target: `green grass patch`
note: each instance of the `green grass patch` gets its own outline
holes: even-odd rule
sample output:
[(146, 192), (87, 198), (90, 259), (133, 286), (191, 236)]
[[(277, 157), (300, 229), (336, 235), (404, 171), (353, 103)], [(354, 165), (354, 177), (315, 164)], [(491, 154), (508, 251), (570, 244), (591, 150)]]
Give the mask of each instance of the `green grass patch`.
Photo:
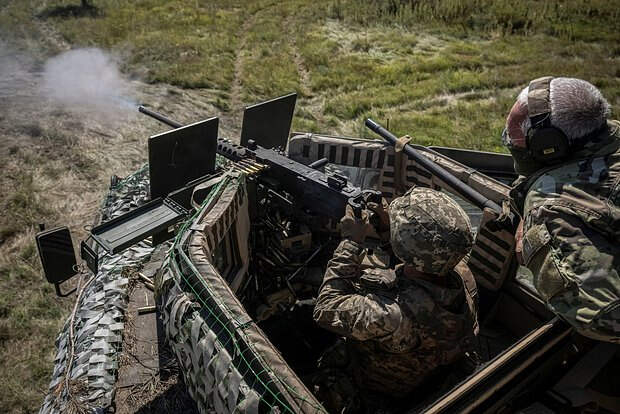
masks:
[(496, 34), (507, 35), (529, 35), (539, 33), (568, 39), (589, 41), (614, 40), (619, 26), (620, 4), (619, 0), (581, 0), (547, 1), (527, 0), (516, 2), (509, 0), (430, 0), (426, 1), (394, 0), (389, 1), (377, 0), (366, 1), (354, 0), (333, 0), (328, 7), (330, 17), (352, 24), (369, 25), (396, 25), (413, 28), (421, 24), (440, 27), (442, 31), (462, 35), (472, 32), (488, 35)]
[[(314, 119), (295, 121), (294, 125), (331, 133), (354, 134), (359, 129), (350, 122), (364, 113), (405, 107), (431, 109), (433, 105), (450, 106), (457, 101), (440, 99), (447, 94), (471, 103), (473, 109), (484, 104), (485, 98), (507, 88), (515, 93), (531, 79), (544, 75), (582, 77), (599, 86), (612, 104), (618, 105), (620, 86), (618, 34), (620, 27), (620, 0), (572, 0), (541, 2), (530, 0), (522, 2), (479, 0), (384, 1), (330, 0), (277, 2), (268, 0), (219, 0), (213, 1), (183, 0), (141, 0), (129, 3), (112, 0), (96, 0), (97, 13), (68, 18), (49, 17), (44, 22), (52, 24), (71, 45), (103, 47), (125, 57), (125, 71), (142, 75), (150, 82), (163, 82), (187, 88), (207, 88), (214, 94), (213, 103), (223, 111), (238, 110), (230, 105), (249, 104), (293, 91), (301, 94), (300, 106), (320, 100), (320, 108), (313, 104)], [(44, 2), (40, 0), (32, 2), (31, 14), (75, 3), (71, 1)], [(7, 6), (0, 21), (26, 19), (25, 7)], [(510, 106), (486, 115), (503, 118)], [(230, 96), (235, 79), (240, 87), (236, 97)], [(449, 140), (436, 136), (437, 144), (444, 144)], [(476, 125), (482, 125), (481, 121), (465, 116)]]

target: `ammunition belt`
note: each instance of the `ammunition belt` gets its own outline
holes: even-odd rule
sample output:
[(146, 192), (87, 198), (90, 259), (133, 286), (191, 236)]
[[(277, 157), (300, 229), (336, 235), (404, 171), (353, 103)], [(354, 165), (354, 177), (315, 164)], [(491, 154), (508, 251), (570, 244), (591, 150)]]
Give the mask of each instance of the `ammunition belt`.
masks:
[(259, 173), (267, 167), (267, 165), (265, 165), (248, 158), (249, 159), (243, 159), (230, 163), (230, 168), (236, 171), (240, 171), (249, 176), (251, 176)]

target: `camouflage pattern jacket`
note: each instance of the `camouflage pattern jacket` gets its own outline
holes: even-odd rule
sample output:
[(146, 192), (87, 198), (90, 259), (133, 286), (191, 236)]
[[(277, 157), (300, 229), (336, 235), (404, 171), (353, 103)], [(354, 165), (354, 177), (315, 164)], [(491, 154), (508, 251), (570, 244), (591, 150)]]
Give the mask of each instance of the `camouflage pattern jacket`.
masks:
[(469, 280), (468, 290), (458, 272), (450, 272), (446, 277), (446, 283), (443, 287), (425, 280), (409, 278), (401, 273), (401, 268), (362, 268), (361, 263), (364, 250), (361, 245), (349, 240), (343, 240), (335, 251), (326, 271), (314, 312), (314, 320), (324, 328), (346, 337), (352, 363), (353, 376), (360, 388), (399, 397), (405, 396), (424, 381), (435, 369), (458, 360), (471, 348), (477, 324), (474, 300), (471, 293), (473, 277), (465, 265), (458, 266)]
[(596, 339), (620, 343), (620, 126), (617, 121), (608, 121), (608, 129), (599, 134), (595, 140), (561, 165), (538, 172), (515, 187), (512, 193), (516, 202), (522, 206), (524, 223), (523, 232), (523, 263), (533, 272), (535, 288), (551, 309), (583, 335)]

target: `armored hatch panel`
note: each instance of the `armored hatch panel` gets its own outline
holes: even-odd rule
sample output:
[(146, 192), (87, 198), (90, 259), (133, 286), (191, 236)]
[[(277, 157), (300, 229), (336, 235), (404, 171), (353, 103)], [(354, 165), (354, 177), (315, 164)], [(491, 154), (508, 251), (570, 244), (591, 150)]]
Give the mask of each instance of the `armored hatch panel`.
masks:
[(54, 284), (57, 295), (61, 297), (67, 296), (75, 291), (75, 289), (63, 293), (60, 287), (61, 284), (74, 276), (77, 272), (77, 263), (71, 235), (68, 227), (65, 226), (39, 232), (35, 237), (40, 258), (43, 270), (46, 278), (49, 283)]
[(68, 227), (65, 226), (40, 232), (36, 236), (36, 240), (43, 269), (48, 282), (55, 284), (61, 283), (73, 276), (76, 272), (76, 258), (71, 236)]
[(91, 235), (94, 240), (110, 254), (115, 254), (145, 238), (158, 233), (167, 229), (171, 226), (179, 222), (187, 213), (185, 209), (172, 200), (167, 198), (158, 198), (147, 203), (123, 215), (101, 224), (95, 227), (91, 230)]
[(190, 182), (213, 172), (216, 166), (216, 152), (219, 122), (219, 118), (212, 118), (164, 132), (150, 137), (148, 142), (150, 187), (151, 199), (163, 197), (175, 190), (180, 188)]
[(292, 93), (287, 95), (246, 107), (244, 110), (240, 142), (242, 146), (247, 146), (249, 140), (254, 140), (259, 146), (269, 149), (279, 147), (285, 148), (288, 139), (297, 97), (297, 93)]

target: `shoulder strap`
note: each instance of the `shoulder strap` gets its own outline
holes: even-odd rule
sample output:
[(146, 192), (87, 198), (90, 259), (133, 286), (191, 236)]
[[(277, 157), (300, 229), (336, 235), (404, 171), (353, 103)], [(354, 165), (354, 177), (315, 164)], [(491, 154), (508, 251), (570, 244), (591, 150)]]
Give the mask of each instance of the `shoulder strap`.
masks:
[(467, 305), (472, 315), (474, 328), (474, 334), (478, 336), (479, 328), (477, 315), (478, 313), (478, 294), (476, 282), (473, 274), (465, 262), (462, 259), (453, 270), (460, 276), (463, 283)]

